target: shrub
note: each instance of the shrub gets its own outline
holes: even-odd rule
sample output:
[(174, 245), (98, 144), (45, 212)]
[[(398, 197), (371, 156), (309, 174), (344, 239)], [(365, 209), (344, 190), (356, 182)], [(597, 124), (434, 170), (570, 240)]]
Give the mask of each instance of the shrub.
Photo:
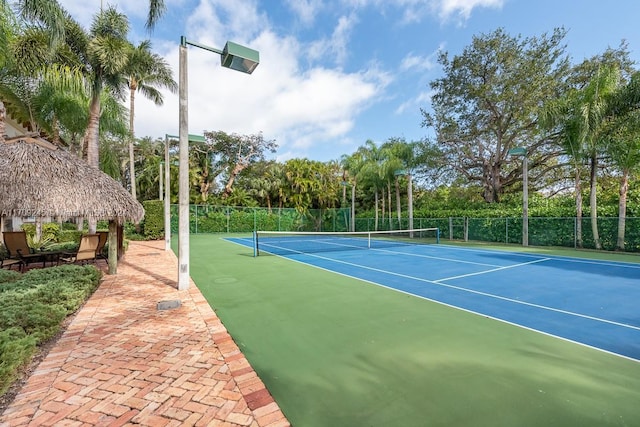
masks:
[(83, 233), (83, 231), (73, 230), (64, 230), (60, 232), (58, 241), (59, 243), (66, 242), (73, 242), (78, 243), (80, 240)]
[(29, 360), (35, 352), (36, 346), (36, 341), (34, 337), (28, 335), (20, 328), (13, 327), (8, 329), (0, 331), (0, 394), (4, 394), (12, 383), (17, 379), (19, 370), (25, 360)]
[(164, 236), (164, 203), (160, 200), (151, 200), (142, 202), (145, 212), (145, 217), (143, 223), (143, 233), (146, 238), (152, 240), (159, 239)]
[(12, 271), (0, 270), (0, 393), (4, 393), (15, 379), (20, 368), (28, 363), (35, 350), (36, 346), (53, 337), (60, 331), (61, 325), (66, 316), (76, 311), (98, 286), (101, 272), (93, 266), (63, 266), (43, 269), (35, 269), (23, 274)]

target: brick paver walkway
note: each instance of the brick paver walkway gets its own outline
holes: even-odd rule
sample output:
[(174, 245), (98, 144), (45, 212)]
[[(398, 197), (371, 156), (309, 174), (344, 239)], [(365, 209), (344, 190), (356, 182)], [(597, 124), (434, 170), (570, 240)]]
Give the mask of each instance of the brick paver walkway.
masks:
[[(0, 417), (0, 426), (110, 426), (137, 425), (158, 427), (165, 426), (289, 426), (288, 422), (272, 397), (193, 282), (187, 291), (176, 291), (177, 261), (173, 252), (164, 252), (164, 241), (156, 242), (131, 242), (128, 251), (118, 267), (118, 275), (105, 276), (99, 288), (79, 312), (61, 338), (31, 376), (14, 401)], [(157, 302), (180, 299), (181, 307), (169, 310), (157, 310)]]

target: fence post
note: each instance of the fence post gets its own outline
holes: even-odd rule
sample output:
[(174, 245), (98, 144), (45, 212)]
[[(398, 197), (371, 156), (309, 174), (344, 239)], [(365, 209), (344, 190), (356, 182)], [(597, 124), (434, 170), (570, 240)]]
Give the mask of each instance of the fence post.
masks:
[(507, 216), (505, 219), (505, 243), (509, 244), (508, 239), (508, 223), (509, 219)]
[(464, 241), (467, 242), (468, 242), (468, 217), (464, 217)]
[(453, 240), (453, 218), (451, 217), (449, 217), (449, 240)]

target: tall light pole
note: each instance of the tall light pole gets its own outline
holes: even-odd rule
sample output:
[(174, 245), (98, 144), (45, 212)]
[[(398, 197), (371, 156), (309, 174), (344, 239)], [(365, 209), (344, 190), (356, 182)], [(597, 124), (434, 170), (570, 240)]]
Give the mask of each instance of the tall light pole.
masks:
[(178, 238), (179, 242), (178, 261), (178, 290), (185, 290), (189, 288), (189, 186), (188, 145), (189, 140), (188, 129), (188, 78), (187, 55), (187, 44), (221, 55), (221, 66), (249, 74), (253, 72), (259, 63), (259, 55), (258, 51), (227, 41), (223, 50), (188, 41), (185, 36), (181, 36), (179, 51), (179, 223)]
[(170, 210), (170, 174), (169, 151), (169, 139), (172, 135), (165, 134), (165, 153), (164, 151), (165, 158), (164, 162), (165, 172), (164, 179), (165, 177), (165, 183), (164, 190), (165, 188), (164, 203), (164, 218), (165, 240), (165, 251), (171, 250), (171, 233)]
[(522, 236), (522, 246), (528, 246), (528, 177), (528, 153), (526, 148), (522, 147), (517, 147), (509, 150), (508, 154), (514, 156), (523, 156), (522, 168), (523, 166), (523, 213)]
[[(164, 215), (165, 243), (165, 251), (171, 250), (171, 226), (170, 197), (171, 193), (170, 184), (170, 147), (169, 140), (178, 140), (180, 136), (176, 135), (165, 134), (165, 155), (164, 166), (165, 170), (164, 179), (165, 184), (164, 189)], [(189, 143), (206, 143), (206, 138), (201, 135), (188, 134), (188, 139)], [(173, 164), (176, 165), (175, 161)]]

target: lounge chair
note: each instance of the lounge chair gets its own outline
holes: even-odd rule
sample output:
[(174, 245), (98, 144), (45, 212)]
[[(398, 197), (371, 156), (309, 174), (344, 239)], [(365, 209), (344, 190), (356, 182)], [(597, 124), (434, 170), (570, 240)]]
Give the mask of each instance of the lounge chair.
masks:
[(108, 239), (109, 232), (96, 232), (99, 236), (99, 242), (98, 246), (96, 250), (96, 260), (99, 259), (103, 259), (108, 262), (108, 257), (103, 254), (103, 251)]
[(3, 231), (4, 245), (7, 250), (9, 255), (9, 259), (18, 260), (22, 262), (24, 267), (33, 262), (43, 261), (43, 257), (41, 253), (37, 253), (32, 249), (28, 245), (25, 231), (19, 231), (15, 232), (11, 231)]
[(85, 264), (89, 262), (96, 262), (96, 253), (99, 243), (99, 234), (86, 234), (81, 237), (79, 248), (76, 252), (64, 252), (60, 257), (60, 262), (69, 263), (78, 263)]

